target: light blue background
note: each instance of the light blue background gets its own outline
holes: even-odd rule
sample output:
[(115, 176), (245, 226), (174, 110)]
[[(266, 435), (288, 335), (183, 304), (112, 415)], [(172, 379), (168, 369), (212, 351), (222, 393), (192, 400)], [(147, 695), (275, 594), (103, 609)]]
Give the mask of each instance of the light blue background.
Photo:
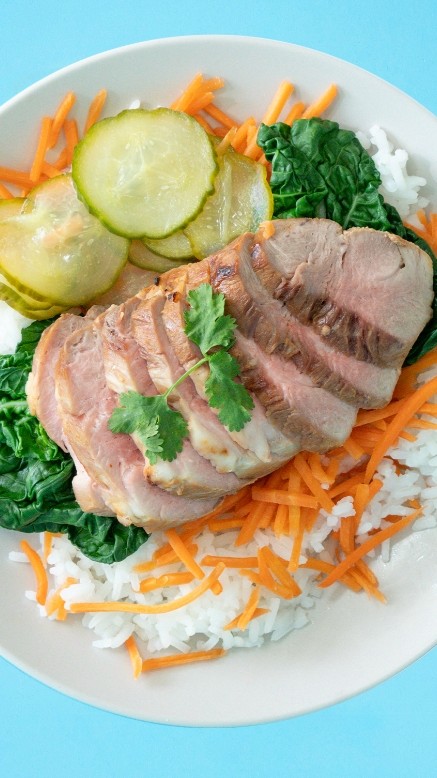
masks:
[[(437, 654), (435, 650), (396, 677), (354, 699), (324, 711), (281, 723), (234, 729), (186, 729), (147, 724), (122, 718), (86, 706), (48, 689), (0, 659), (0, 776), (37, 778), (55, 773), (61, 778), (113, 776), (172, 778), (213, 778), (297, 776), (343, 777), (384, 776), (431, 778), (437, 774)], [(437, 75), (436, 50), (437, 6), (434, 0), (423, 0), (417, 4), (405, 1), (307, 0), (251, 0), (202, 0), (123, 0), (28, 1), (24, 0), (0, 0), (0, 103), (43, 76), (74, 61), (113, 47), (153, 38), (196, 33), (231, 33), (271, 37), (319, 49), (353, 62), (392, 82), (437, 113)]]

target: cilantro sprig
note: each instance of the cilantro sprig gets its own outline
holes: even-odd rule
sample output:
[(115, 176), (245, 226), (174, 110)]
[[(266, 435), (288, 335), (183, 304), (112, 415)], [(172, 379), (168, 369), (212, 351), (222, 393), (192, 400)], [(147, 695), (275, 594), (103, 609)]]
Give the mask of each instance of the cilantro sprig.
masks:
[(250, 419), (250, 412), (254, 406), (252, 398), (244, 386), (234, 381), (240, 373), (239, 362), (228, 352), (235, 342), (236, 320), (224, 313), (225, 299), (223, 294), (214, 292), (211, 286), (205, 283), (188, 293), (187, 298), (190, 307), (184, 313), (186, 335), (200, 350), (202, 358), (174, 382), (164, 394), (146, 398), (133, 390), (120, 395), (120, 404), (113, 412), (108, 422), (109, 429), (115, 433), (135, 434), (144, 446), (146, 455), (152, 465), (159, 460), (172, 461), (183, 448), (183, 442), (188, 434), (188, 427), (183, 415), (169, 406), (168, 399), (172, 392), (192, 373), (204, 364), (209, 364), (209, 374), (204, 386), (209, 406), (217, 409), (219, 421), (231, 431), (240, 431)]

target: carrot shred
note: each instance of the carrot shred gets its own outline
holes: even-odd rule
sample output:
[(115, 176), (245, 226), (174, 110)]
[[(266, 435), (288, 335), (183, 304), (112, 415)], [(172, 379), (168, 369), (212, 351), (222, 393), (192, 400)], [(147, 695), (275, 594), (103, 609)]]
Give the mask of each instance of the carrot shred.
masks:
[(238, 129), (238, 122), (231, 118), (228, 114), (224, 112), (216, 106), (211, 104), (204, 109), (207, 114), (225, 127), (229, 129)]
[(212, 127), (203, 117), (198, 114), (196, 114), (194, 118), (195, 118), (197, 122), (201, 125), (206, 132), (210, 134), (214, 134), (214, 131)]
[(140, 582), (139, 590), (142, 594), (159, 588), (163, 588), (173, 586), (177, 586), (191, 582), (195, 579), (191, 572), (177, 572), (175, 573), (171, 573), (165, 574), (157, 578), (156, 577), (152, 577), (144, 579)]
[[(227, 624), (222, 628), (225, 630), (230, 630), (239, 628), (238, 624), (241, 614), (239, 614)], [(250, 620), (251, 621), (269, 612), (269, 609), (265, 608), (256, 608), (253, 613)]]
[(324, 589), (336, 581), (360, 559), (384, 541), (392, 537), (406, 527), (421, 514), (422, 510), (421, 507), (412, 513), (387, 527), (377, 532), (362, 544), (345, 557), (335, 568), (318, 586)]
[(207, 555), (202, 560), (202, 564), (208, 567), (215, 567), (220, 561), (228, 568), (252, 568), (258, 566), (258, 557), (239, 557), (229, 556)]
[(30, 170), (29, 177), (32, 184), (36, 184), (40, 179), (42, 171), (42, 167), (46, 153), (48, 149), (49, 138), (52, 125), (52, 118), (46, 115), (42, 120), (40, 133), (34, 158)]
[[(180, 558), (172, 548), (170, 551), (155, 557), (150, 561), (134, 566), (134, 572), (139, 573), (148, 572), (153, 570), (158, 567), (179, 562)], [(187, 546), (188, 550), (191, 555), (197, 553), (198, 548), (196, 544), (191, 544)]]
[(297, 533), (294, 539), (293, 546), (290, 558), (288, 565), (288, 571), (293, 572), (299, 567), (299, 561), (301, 550), (305, 529), (305, 520), (304, 515), (301, 515), (299, 522)]
[(283, 490), (275, 489), (269, 489), (255, 485), (252, 488), (253, 499), (262, 502), (275, 504), (292, 505), (303, 507), (315, 508), (318, 504), (318, 499), (314, 496), (301, 493), (294, 493)]
[(242, 152), (246, 144), (247, 139), (247, 135), (249, 128), (255, 126), (255, 120), (253, 117), (249, 117), (240, 125), (234, 138), (231, 142), (231, 146), (238, 152)]
[(320, 116), (331, 105), (338, 93), (338, 89), (335, 84), (331, 84), (328, 88), (314, 103), (310, 104), (302, 114), (302, 118), (308, 119), (313, 117)]
[(224, 656), (226, 652), (223, 648), (218, 648), (207, 651), (192, 652), (185, 654), (181, 654), (147, 659), (143, 660), (142, 667), (142, 671), (145, 672), (162, 669), (172, 666), (187, 664), (193, 662), (205, 661), (210, 660)]
[(284, 123), (285, 123), (291, 126), (297, 119), (301, 118), (303, 113), (305, 109), (305, 105), (302, 101), (298, 101), (292, 106), (289, 112), (284, 119)]
[(12, 199), (13, 195), (7, 187), (5, 186), (0, 182), (0, 197), (3, 199)]
[(107, 95), (107, 89), (100, 89), (97, 93), (93, 99), (89, 107), (84, 127), (83, 134), (85, 134), (99, 119), (103, 110), (104, 105), (106, 101)]
[(27, 188), (30, 188), (34, 185), (32, 180), (30, 178), (29, 174), (23, 171), (13, 169), (2, 166), (0, 166), (0, 179), (14, 185)]
[(223, 154), (231, 145), (232, 141), (235, 137), (237, 133), (237, 127), (231, 127), (226, 133), (217, 147), (216, 150), (218, 154)]
[(127, 602), (93, 602), (71, 603), (70, 608), (71, 613), (96, 612), (124, 612), (146, 614), (150, 614), (167, 613), (176, 610), (197, 599), (209, 589), (211, 589), (213, 585), (219, 578), (225, 568), (224, 563), (219, 563), (209, 575), (201, 580), (201, 581), (191, 592), (172, 601), (154, 605), (150, 605)]
[(179, 558), (183, 563), (187, 569), (196, 579), (200, 579), (204, 578), (205, 574), (192, 555), (178, 534), (174, 529), (168, 529), (165, 533), (170, 545)]
[(77, 144), (79, 139), (78, 132), (77, 123), (75, 119), (66, 119), (64, 126), (64, 130), (66, 142), (67, 152), (67, 164), (71, 164), (75, 147)]
[[(300, 565), (300, 568), (313, 570), (326, 573), (329, 573), (335, 569), (335, 565), (332, 564), (319, 559), (311, 558), (304, 563)], [(362, 587), (353, 577), (348, 571), (338, 581), (355, 592), (359, 592)]]
[(37, 551), (30, 546), (26, 540), (21, 540), (20, 545), (21, 549), (26, 555), (31, 565), (35, 575), (37, 584), (36, 595), (36, 600), (40, 605), (44, 605), (47, 599), (48, 587), (48, 578), (43, 561)]
[(48, 617), (57, 611), (60, 616), (63, 621), (67, 614), (65, 608), (65, 603), (61, 595), (62, 591), (72, 585), (78, 583), (78, 579), (69, 576), (56, 590), (46, 602), (45, 605), (46, 613)]
[[(293, 460), (294, 466), (307, 486), (318, 502), (327, 512), (331, 512), (333, 505), (332, 501), (325, 490), (323, 490), (316, 478), (313, 475), (310, 468), (304, 458), (303, 453), (298, 453)], [(315, 507), (317, 506), (308, 505), (305, 507)]]
[(277, 121), (284, 107), (286, 102), (294, 91), (294, 86), (291, 82), (284, 80), (279, 85), (262, 119), (262, 123), (269, 125)]
[(192, 80), (187, 86), (180, 96), (172, 103), (170, 107), (174, 110), (180, 111), (184, 111), (189, 104), (194, 95), (196, 94), (203, 81), (203, 77), (201, 73), (197, 73)]
[(365, 454), (364, 450), (351, 435), (345, 442), (344, 440), (343, 446), (345, 450), (351, 457), (357, 461)]
[(140, 675), (142, 671), (143, 667), (143, 661), (136, 642), (134, 636), (132, 635), (124, 642), (126, 647), (129, 655), (132, 666), (134, 678), (137, 679)]
[(76, 95), (70, 90), (63, 98), (56, 111), (53, 117), (52, 124), (48, 140), (47, 146), (48, 150), (52, 148), (57, 144), (61, 130), (65, 120), (76, 101)]
[(288, 571), (286, 561), (273, 552), (270, 547), (266, 546), (261, 549), (260, 554), (266, 563), (271, 572), (274, 573), (280, 583), (292, 592), (294, 597), (301, 594), (301, 589), (291, 575), (289, 569)]
[(399, 434), (413, 416), (421, 406), (425, 402), (437, 392), (437, 377), (435, 377), (427, 383), (423, 385), (412, 394), (405, 402), (402, 408), (389, 425), (381, 440), (372, 453), (366, 468), (366, 473), (365, 477), (367, 482), (371, 480), (375, 472), (378, 465), (383, 458), (387, 450), (396, 440)]
[(255, 532), (260, 525), (260, 522), (264, 519), (266, 514), (271, 518), (275, 511), (275, 505), (267, 505), (263, 503), (258, 503), (252, 512), (245, 521), (235, 542), (235, 546), (240, 546), (250, 541), (253, 537)]
[(43, 547), (43, 560), (46, 567), (47, 561), (52, 549), (53, 537), (55, 536), (50, 532), (45, 530), (44, 534)]

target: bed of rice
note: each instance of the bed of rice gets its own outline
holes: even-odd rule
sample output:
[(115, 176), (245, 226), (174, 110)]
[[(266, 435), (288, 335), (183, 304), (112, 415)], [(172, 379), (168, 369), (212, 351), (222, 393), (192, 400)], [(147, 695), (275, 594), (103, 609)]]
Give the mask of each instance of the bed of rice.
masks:
[[(311, 611), (322, 594), (316, 583), (317, 574), (307, 569), (299, 569), (294, 576), (303, 593), (290, 602), (264, 590), (258, 605), (269, 612), (251, 621), (245, 631), (224, 629), (225, 625), (242, 612), (251, 592), (251, 581), (228, 567), (220, 578), (224, 591), (218, 596), (208, 590), (197, 600), (179, 610), (157, 616), (125, 613), (98, 613), (72, 617), (78, 619), (94, 634), (93, 646), (104, 648), (118, 648), (133, 634), (140, 640), (144, 654), (173, 650), (184, 652), (204, 649), (260, 646), (266, 639), (277, 640), (293, 630), (302, 628), (311, 621)], [(364, 512), (358, 530), (358, 542), (365, 540), (372, 529), (387, 526), (386, 517), (393, 514), (402, 516), (412, 512), (408, 500), (419, 499), (424, 512), (412, 529), (421, 530), (436, 526), (437, 470), (437, 435), (431, 430), (415, 430), (414, 443), (401, 438), (378, 468), (377, 475), (383, 485)], [(139, 603), (156, 604), (182, 596), (195, 586), (196, 582), (152, 591), (145, 594), (139, 593), (140, 576), (133, 571), (135, 566), (150, 559), (154, 551), (167, 540), (161, 533), (156, 533), (143, 547), (125, 561), (111, 565), (96, 563), (84, 556), (64, 537), (55, 537), (47, 562), (52, 593), (71, 576), (79, 581), (61, 592), (67, 608), (72, 602), (115, 601), (127, 600)], [(359, 139), (372, 155), (382, 177), (382, 193), (400, 212), (402, 216), (411, 218), (417, 209), (426, 206), (428, 202), (418, 194), (426, 179), (409, 175), (406, 165), (409, 155), (403, 150), (394, 148), (380, 127), (372, 127), (367, 136), (359, 132)], [(196, 537), (198, 561), (208, 554), (217, 555), (256, 556), (258, 548), (268, 545), (281, 556), (289, 559), (294, 538), (284, 536), (277, 538), (272, 530), (258, 530), (252, 541), (245, 546), (234, 547), (237, 530), (214, 534), (206, 528)], [(339, 528), (342, 517), (354, 515), (352, 497), (345, 497), (336, 504), (332, 514), (321, 511), (310, 533), (304, 535), (300, 563), (305, 562), (307, 556), (318, 556), (325, 561), (333, 562), (331, 533)], [(20, 328), (29, 322), (0, 303), (1, 333), (0, 352), (12, 354), (18, 341)], [(184, 569), (181, 563), (159, 568), (159, 575)], [(13, 550), (8, 557), (15, 562), (28, 562), (24, 554)], [(378, 552), (388, 562), (390, 554), (390, 541), (386, 541)], [(398, 475), (393, 459), (409, 469)], [(352, 459), (343, 463), (343, 473), (357, 464)], [(26, 591), (26, 597), (36, 600), (35, 591)], [(47, 616), (45, 606), (38, 606), (41, 616)], [(421, 376), (421, 382), (432, 377), (429, 371)]]

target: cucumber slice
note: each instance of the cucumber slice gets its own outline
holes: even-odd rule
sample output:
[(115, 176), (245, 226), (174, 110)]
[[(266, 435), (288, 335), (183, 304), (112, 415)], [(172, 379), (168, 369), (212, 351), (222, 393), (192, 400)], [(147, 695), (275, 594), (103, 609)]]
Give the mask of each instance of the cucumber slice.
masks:
[(128, 241), (111, 233), (92, 215), (78, 198), (70, 175), (66, 174), (52, 179), (35, 188), (25, 200), (18, 214), (0, 222), (0, 272), (21, 297), (26, 296), (47, 306), (52, 305), (62, 308), (83, 304), (104, 292), (112, 286), (127, 260)]
[(271, 219), (273, 211), (273, 197), (267, 181), (266, 170), (264, 166), (232, 150), (219, 157), (219, 173), (216, 178), (214, 194), (208, 199), (202, 211), (197, 218), (185, 227), (184, 231), (190, 241), (195, 258), (201, 259), (222, 248), (242, 233), (256, 231), (261, 222)]
[(33, 308), (31, 299), (21, 295), (11, 286), (6, 283), (0, 282), (0, 300), (4, 301), (11, 307), (27, 318), (41, 320), (50, 318), (63, 312), (65, 309), (61, 307), (48, 304), (44, 306), (40, 303)]
[[(153, 271), (158, 273), (162, 273), (184, 264), (186, 260), (179, 261), (170, 259), (156, 254), (152, 251), (140, 240), (132, 240), (129, 250), (129, 261), (134, 265), (139, 268)], [(192, 257), (192, 252), (189, 253)]]
[(143, 239), (144, 244), (153, 252), (158, 255), (172, 259), (190, 259), (193, 255), (191, 245), (189, 240), (183, 231), (179, 231), (166, 238), (163, 238), (159, 240)]
[(9, 199), (0, 199), (0, 223), (18, 215), (20, 213), (22, 206), (24, 202), (24, 198), (13, 198)]
[(72, 168), (73, 178), (78, 191), (90, 210), (113, 232), (128, 237), (164, 238), (184, 227), (200, 212), (206, 199), (214, 190), (214, 180), (218, 170), (215, 151), (208, 135), (193, 118), (183, 113), (164, 108), (149, 111), (140, 109), (122, 111), (118, 116), (100, 121), (91, 128), (75, 149)]

